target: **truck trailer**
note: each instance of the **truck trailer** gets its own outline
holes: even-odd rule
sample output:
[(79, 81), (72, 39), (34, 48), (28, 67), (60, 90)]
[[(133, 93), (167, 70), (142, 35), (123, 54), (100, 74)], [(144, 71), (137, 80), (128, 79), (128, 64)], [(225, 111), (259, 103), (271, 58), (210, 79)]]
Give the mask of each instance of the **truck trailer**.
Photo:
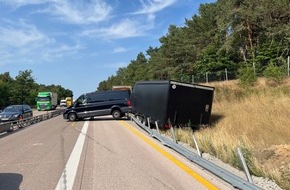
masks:
[(195, 127), (201, 125), (205, 125), (209, 124), (211, 114), (214, 91), (214, 87), (195, 84), (190, 84), (169, 80), (163, 81), (144, 81), (136, 82), (131, 95), (132, 110), (133, 114), (146, 118), (150, 118), (151, 123), (158, 122), (159, 127), (164, 128), (168, 127), (169, 122), (174, 125)]
[(43, 110), (52, 110), (56, 109), (57, 105), (57, 93), (51, 92), (39, 92), (36, 99), (36, 107), (38, 111)]
[(72, 106), (73, 102), (73, 101), (72, 97), (66, 97), (65, 101), (66, 99), (66, 105), (67, 107)]

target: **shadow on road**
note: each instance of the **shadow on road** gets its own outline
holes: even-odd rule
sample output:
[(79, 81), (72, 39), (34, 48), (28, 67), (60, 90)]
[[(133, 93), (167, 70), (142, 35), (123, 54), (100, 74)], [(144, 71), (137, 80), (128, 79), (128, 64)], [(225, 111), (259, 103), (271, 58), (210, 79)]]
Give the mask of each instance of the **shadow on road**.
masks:
[[(90, 118), (89, 121), (109, 121), (116, 120), (114, 118), (106, 117), (93, 117), (95, 118)], [(125, 120), (123, 121), (127, 120), (131, 120), (125, 117), (123, 118), (121, 118), (115, 121)]]
[(7, 190), (18, 190), (20, 189), (20, 185), (23, 180), (23, 176), (21, 174), (11, 173), (0, 173), (0, 189)]

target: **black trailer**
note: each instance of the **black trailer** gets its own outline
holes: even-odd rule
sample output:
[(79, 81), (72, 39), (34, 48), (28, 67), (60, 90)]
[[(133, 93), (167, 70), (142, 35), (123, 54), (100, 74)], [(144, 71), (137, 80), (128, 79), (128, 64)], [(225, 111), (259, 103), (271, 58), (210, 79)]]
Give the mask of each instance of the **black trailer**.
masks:
[(153, 124), (157, 120), (160, 127), (168, 127), (168, 119), (174, 125), (189, 125), (193, 126), (204, 125), (209, 124), (210, 120), (213, 99), (214, 91), (214, 87), (206, 86), (202, 85), (182, 83), (176, 81), (167, 80), (163, 81), (146, 81), (136, 82), (131, 95), (132, 111), (135, 115), (138, 115), (150, 119)]

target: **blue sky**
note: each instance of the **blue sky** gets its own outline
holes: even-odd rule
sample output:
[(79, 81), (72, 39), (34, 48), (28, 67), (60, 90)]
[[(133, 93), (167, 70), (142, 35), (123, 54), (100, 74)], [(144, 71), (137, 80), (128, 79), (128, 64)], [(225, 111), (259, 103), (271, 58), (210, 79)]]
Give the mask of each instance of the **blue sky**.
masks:
[(36, 83), (48, 85), (54, 84), (72, 90), (75, 98), (83, 93), (95, 91), (100, 82), (115, 74), (118, 68), (127, 66), (131, 60), (135, 60), (138, 53), (146, 51), (150, 46), (159, 47), (159, 38), (167, 33), (169, 25), (184, 26), (185, 18), (190, 19), (193, 15), (198, 13), (198, 8), (201, 3), (215, 2), (215, 0), (0, 0), (0, 73), (9, 72), (12, 77), (18, 76), (19, 71), (32, 70)]

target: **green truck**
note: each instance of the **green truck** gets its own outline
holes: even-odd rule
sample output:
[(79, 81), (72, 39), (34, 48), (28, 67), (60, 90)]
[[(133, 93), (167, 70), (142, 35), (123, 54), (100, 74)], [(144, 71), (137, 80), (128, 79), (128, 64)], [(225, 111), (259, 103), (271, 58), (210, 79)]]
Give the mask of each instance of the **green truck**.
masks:
[(52, 110), (56, 109), (57, 105), (57, 93), (51, 92), (39, 92), (36, 99), (36, 107), (38, 111), (43, 110)]

